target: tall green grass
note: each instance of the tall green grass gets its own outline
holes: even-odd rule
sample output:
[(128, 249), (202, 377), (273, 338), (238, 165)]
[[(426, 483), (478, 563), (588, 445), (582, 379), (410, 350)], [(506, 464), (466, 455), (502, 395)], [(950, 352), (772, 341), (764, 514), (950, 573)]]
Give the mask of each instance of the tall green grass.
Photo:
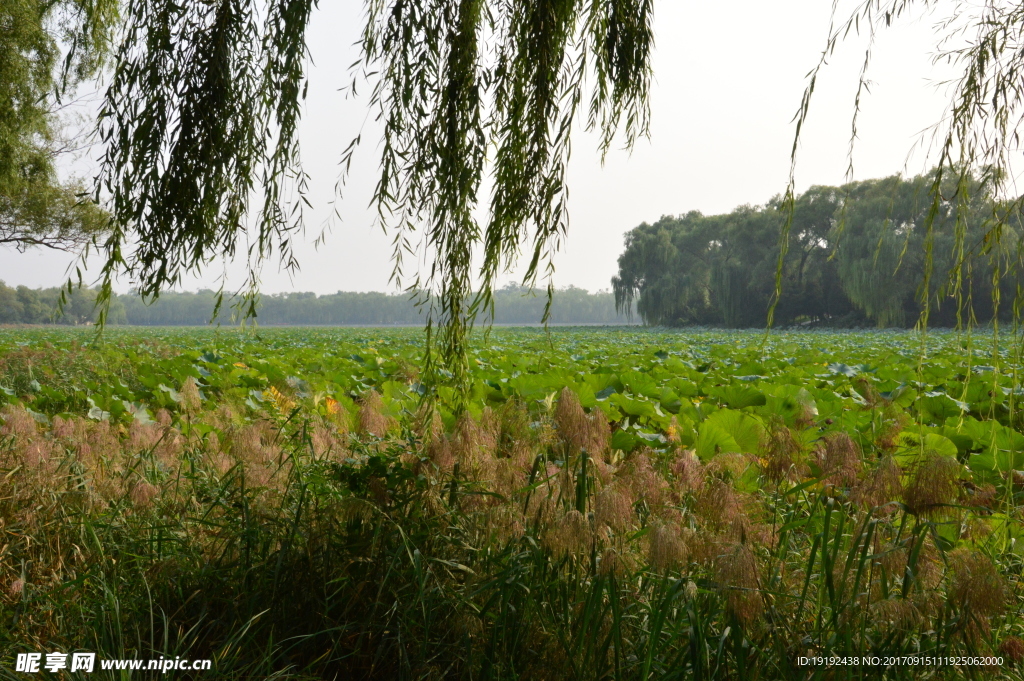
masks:
[[(474, 419), (465, 416), (449, 434), (426, 412), (396, 424), (383, 416), (370, 395), (354, 420), (305, 415), (282, 394), (257, 423), (224, 408), (204, 413), (182, 385), (182, 414), (127, 428), (71, 419), (40, 425), (28, 411), (3, 411), (0, 452), (0, 678), (19, 678), (12, 670), (15, 653), (86, 650), (105, 658), (210, 657), (214, 668), (194, 678), (469, 679), (697, 679), (1022, 678), (1021, 553), (992, 515), (1005, 500), (987, 497), (929, 469), (901, 470), (883, 447), (867, 453), (841, 437), (813, 438), (776, 423), (757, 457), (722, 455), (703, 462), (682, 449), (621, 456), (608, 448), (608, 425), (598, 413), (586, 413), (568, 390), (550, 408), (512, 403)], [(1003, 656), (1002, 666), (801, 667), (800, 656)]]

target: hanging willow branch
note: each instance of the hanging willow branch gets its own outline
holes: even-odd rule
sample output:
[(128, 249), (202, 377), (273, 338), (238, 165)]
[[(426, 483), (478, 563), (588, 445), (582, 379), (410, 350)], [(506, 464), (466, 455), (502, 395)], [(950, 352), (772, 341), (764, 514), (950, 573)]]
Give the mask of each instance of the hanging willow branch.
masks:
[(298, 160), (297, 128), (306, 57), (305, 34), (313, 0), (273, 0), (262, 18), (251, 1), (234, 0), (212, 3), (180, 3), (169, 0), (144, 0), (127, 4), (124, 31), (112, 78), (100, 116), (100, 128), (106, 148), (102, 169), (103, 188), (109, 193), (114, 217), (112, 233), (102, 245), (105, 256), (101, 302), (109, 300), (112, 278), (125, 272), (143, 296), (152, 298), (218, 257), (232, 257), (245, 230), (252, 194), (261, 192), (265, 199), (257, 220), (257, 238), (249, 246), (250, 262), (257, 263), (271, 255), (275, 245), (285, 266), (296, 267), (290, 240), (302, 228), (301, 215), (285, 206), (283, 189), (290, 180), (303, 187)]
[[(492, 287), (498, 275), (510, 268), (523, 249), (530, 250), (527, 283), (552, 272), (552, 258), (565, 236), (568, 221), (566, 176), (572, 126), (580, 118), (599, 133), (603, 153), (622, 126), (627, 146), (647, 131), (653, 0), (367, 0), (359, 70), (372, 82), (371, 104), (384, 124), (382, 151), (375, 201), (381, 222), (394, 236), (394, 280), (419, 293), (428, 313), (428, 366), (463, 389), (467, 384), (467, 332), (478, 312), (493, 312)], [(296, 132), (305, 83), (306, 31), (315, 0), (216, 0), (182, 3), (175, 0), (141, 0), (128, 5), (123, 40), (100, 123), (107, 146), (102, 175), (115, 215), (114, 229), (105, 244), (104, 299), (115, 275), (127, 274), (143, 296), (153, 297), (217, 258), (235, 255), (255, 195), (262, 197), (248, 251), (253, 289), (259, 264), (276, 253), (288, 267), (296, 267), (291, 244), (302, 232), (303, 181)], [(408, 255), (430, 261), (426, 271), (406, 272)], [(487, 179), (492, 186), (489, 207), (480, 195)]]
[[(919, 328), (927, 328), (929, 314), (942, 297), (951, 297), (963, 305), (963, 282), (971, 277), (964, 270), (973, 255), (985, 255), (991, 264), (993, 281), (1020, 269), (1022, 252), (1020, 215), (1024, 198), (1014, 183), (1010, 157), (1020, 150), (1020, 132), (1024, 117), (1024, 2), (956, 2), (945, 5), (929, 0), (863, 0), (845, 21), (832, 26), (818, 65), (808, 74), (808, 83), (795, 118), (796, 130), (791, 155), (791, 171), (783, 205), (789, 217), (782, 230), (774, 296), (767, 319), (770, 328), (782, 289), (783, 263), (795, 206), (795, 173), (797, 153), (816, 83), (828, 60), (848, 36), (865, 32), (869, 40), (855, 100), (847, 180), (852, 179), (852, 155), (862, 94), (866, 91), (867, 71), (877, 33), (918, 8), (950, 6), (948, 18), (937, 25), (938, 49), (933, 63), (945, 62), (959, 69), (959, 75), (949, 84), (952, 93), (947, 111), (933, 130), (937, 163), (929, 191), (930, 207), (925, 225), (925, 271), (919, 294), (921, 305)], [(951, 215), (956, 219), (954, 251), (948, 255), (954, 260), (946, 280), (938, 286), (931, 284), (934, 271), (933, 235), (936, 221)], [(984, 222), (982, 240), (966, 244), (968, 204), (980, 192), (991, 199), (992, 213)], [(993, 310), (1000, 307), (998, 286), (993, 292)], [(1021, 308), (1021, 300), (1015, 300), (1014, 311)]]

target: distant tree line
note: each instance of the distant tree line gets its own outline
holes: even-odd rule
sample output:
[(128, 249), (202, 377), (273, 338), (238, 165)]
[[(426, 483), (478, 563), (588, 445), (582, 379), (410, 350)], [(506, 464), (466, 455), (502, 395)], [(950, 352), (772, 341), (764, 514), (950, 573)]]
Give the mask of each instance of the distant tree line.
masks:
[[(337, 292), (327, 295), (301, 292), (261, 295), (256, 322), (263, 325), (423, 325), (424, 317), (407, 294)], [(23, 286), (12, 288), (0, 281), (0, 324), (82, 324), (95, 322), (96, 290), (87, 288), (73, 290), (61, 316), (56, 315), (60, 289), (33, 289)], [(209, 289), (196, 292), (165, 292), (154, 302), (147, 304), (137, 294), (115, 296), (107, 323), (135, 325), (201, 325), (210, 323), (217, 295)], [(569, 287), (556, 290), (551, 311), (550, 324), (624, 324), (628, 321), (625, 313), (617, 312), (613, 294), (607, 291), (592, 293), (580, 288)], [(532, 324), (541, 322), (546, 301), (544, 293), (533, 294), (527, 289), (511, 285), (495, 292), (495, 324)], [(225, 298), (217, 321), (228, 325), (232, 320), (232, 299)]]
[[(75, 289), (68, 295), (62, 310), (63, 314), (58, 314), (58, 303), (61, 296), (61, 288), (32, 289), (25, 286), (9, 287), (0, 280), (0, 324), (48, 324), (53, 323), (71, 325), (94, 323), (96, 313), (95, 306), (97, 295), (95, 290), (88, 288)], [(123, 301), (127, 298), (123, 296), (116, 299), (111, 307), (109, 322), (113, 324), (123, 324), (127, 323)]]
[[(923, 307), (926, 266), (930, 257), (933, 271), (928, 284), (930, 326), (955, 326), (958, 320), (988, 322), (996, 315), (1010, 320), (1018, 291), (1021, 230), (1004, 230), (994, 238), (985, 235), (996, 213), (1012, 209), (991, 199), (985, 183), (973, 179), (965, 185), (942, 186), (942, 200), (933, 203), (931, 190), (935, 172), (910, 179), (894, 177), (852, 183), (839, 187), (815, 186), (796, 198), (782, 278), (782, 295), (776, 310), (776, 324), (898, 327), (916, 324)], [(763, 326), (774, 294), (781, 230), (788, 216), (780, 196), (761, 206), (742, 206), (727, 214), (706, 216), (696, 211), (641, 225), (627, 233), (613, 289), (620, 311), (634, 308), (646, 324), (667, 326), (712, 325), (741, 328)], [(1013, 211), (1011, 224), (1020, 225), (1019, 212)], [(993, 277), (993, 264), (999, 264), (1003, 275)]]

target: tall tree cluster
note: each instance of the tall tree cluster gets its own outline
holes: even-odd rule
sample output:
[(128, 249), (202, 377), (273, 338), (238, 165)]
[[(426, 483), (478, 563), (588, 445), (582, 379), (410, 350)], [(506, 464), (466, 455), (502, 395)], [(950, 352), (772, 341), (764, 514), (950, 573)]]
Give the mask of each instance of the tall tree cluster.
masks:
[(627, 234), (613, 288), (620, 309), (633, 304), (646, 324), (672, 326), (699, 324), (744, 327), (764, 326), (775, 292), (782, 227), (789, 224), (775, 324), (811, 322), (842, 326), (908, 326), (917, 323), (926, 312), (929, 325), (952, 326), (1013, 316), (1019, 280), (1020, 214), (1016, 209), (993, 199), (987, 184), (973, 178), (964, 183), (952, 178), (942, 183), (942, 199), (935, 203), (932, 192), (937, 176), (935, 172), (909, 179), (894, 177), (851, 183), (839, 187), (815, 186), (797, 197), (790, 207), (778, 196), (762, 206), (742, 206), (727, 214), (706, 216), (696, 211), (638, 226)]
[[(34, 289), (24, 286), (10, 287), (0, 280), (0, 324), (51, 324), (72, 325), (91, 324), (95, 322), (97, 317), (96, 301), (98, 294), (96, 290), (85, 287), (74, 289), (69, 295), (65, 290), (57, 288)], [(109, 321), (114, 324), (123, 324), (128, 323), (122, 296), (112, 300), (109, 312)], [(65, 301), (60, 305), (62, 296)]]
[(109, 51), (111, 34), (118, 17), (118, 0), (1, 0), (0, 5), (0, 244), (22, 249), (36, 245), (63, 250), (76, 250), (106, 230), (109, 218), (105, 211), (83, 195), (85, 185), (75, 180), (62, 180), (57, 174), (56, 159), (70, 147), (59, 112), (79, 83), (97, 73)]

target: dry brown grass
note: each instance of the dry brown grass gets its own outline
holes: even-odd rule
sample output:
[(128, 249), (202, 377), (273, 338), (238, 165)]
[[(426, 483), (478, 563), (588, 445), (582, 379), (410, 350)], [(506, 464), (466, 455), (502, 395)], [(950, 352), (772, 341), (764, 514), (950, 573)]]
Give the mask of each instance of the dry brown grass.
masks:
[(854, 502), (863, 507), (875, 510), (877, 515), (890, 515), (895, 513), (899, 510), (893, 502), (901, 501), (903, 492), (901, 479), (902, 471), (892, 457), (886, 456), (867, 472), (853, 489), (851, 495)]
[(593, 541), (593, 535), (589, 523), (584, 515), (573, 508), (560, 517), (548, 527), (543, 540), (544, 546), (559, 558), (570, 556), (580, 556), (589, 552)]
[(179, 389), (180, 402), (182, 410), (187, 414), (197, 414), (201, 409), (201, 398), (198, 386), (193, 377), (187, 377)]
[(824, 482), (828, 485), (838, 488), (846, 488), (851, 487), (858, 481), (863, 465), (863, 458), (859, 447), (846, 433), (838, 432), (829, 434), (822, 438), (815, 452), (817, 463), (821, 470)]
[(705, 473), (704, 466), (693, 450), (683, 450), (678, 456), (672, 466), (672, 472), (675, 478), (676, 486), (683, 492), (693, 492), (701, 488), (705, 481)]
[(745, 508), (748, 501), (727, 482), (718, 478), (712, 478), (697, 492), (692, 511), (697, 520), (705, 530), (713, 534), (734, 533), (749, 526), (749, 518)]
[(928, 452), (910, 471), (910, 478), (904, 490), (904, 500), (909, 512), (915, 515), (936, 516), (946, 512), (948, 506), (956, 502), (961, 488), (960, 481), (964, 467), (952, 457)]
[(359, 403), (357, 426), (357, 432), (363, 436), (367, 435), (382, 438), (397, 426), (397, 422), (385, 413), (383, 400), (379, 392), (375, 390), (370, 390), (363, 395)]
[(560, 392), (554, 412), (554, 421), (559, 437), (571, 453), (583, 451), (595, 457), (602, 455), (607, 449), (611, 434), (607, 419), (599, 409), (590, 414), (585, 411), (576, 395), (570, 388), (566, 387)]
[(761, 445), (761, 465), (763, 475), (770, 481), (776, 484), (784, 480), (794, 481), (800, 479), (805, 472), (802, 460), (802, 448), (797, 439), (781, 419), (776, 418), (769, 425), (765, 432), (765, 438)]
[(714, 564), (715, 574), (720, 587), (727, 596), (727, 606), (730, 613), (745, 626), (751, 626), (763, 610), (764, 603), (759, 584), (759, 571), (756, 558), (749, 546), (740, 543), (723, 546), (722, 551), (717, 557)]
[(1008, 636), (1000, 642), (997, 652), (1001, 655), (1007, 658), (1010, 663), (1015, 666), (1024, 662), (1024, 640), (1016, 636)]
[(639, 450), (631, 454), (623, 463), (616, 477), (628, 486), (633, 496), (653, 510), (661, 509), (670, 499), (670, 487), (667, 481), (657, 470), (648, 450)]
[(683, 529), (678, 522), (659, 522), (651, 528), (649, 535), (649, 562), (655, 569), (671, 569), (679, 566), (687, 559), (687, 545), (683, 536)]
[(990, 620), (1004, 611), (1007, 601), (1007, 589), (1005, 580), (989, 557), (979, 551), (960, 547), (949, 556), (949, 568), (952, 574), (947, 594), (948, 599), (962, 618), (962, 632), (965, 637), (976, 643), (989, 634), (990, 628)]
[(633, 507), (635, 500), (632, 490), (624, 483), (614, 483), (607, 486), (598, 493), (594, 501), (594, 510), (595, 520), (599, 526), (609, 528), (615, 532), (620, 533), (626, 531), (632, 527), (636, 520), (636, 515)]

